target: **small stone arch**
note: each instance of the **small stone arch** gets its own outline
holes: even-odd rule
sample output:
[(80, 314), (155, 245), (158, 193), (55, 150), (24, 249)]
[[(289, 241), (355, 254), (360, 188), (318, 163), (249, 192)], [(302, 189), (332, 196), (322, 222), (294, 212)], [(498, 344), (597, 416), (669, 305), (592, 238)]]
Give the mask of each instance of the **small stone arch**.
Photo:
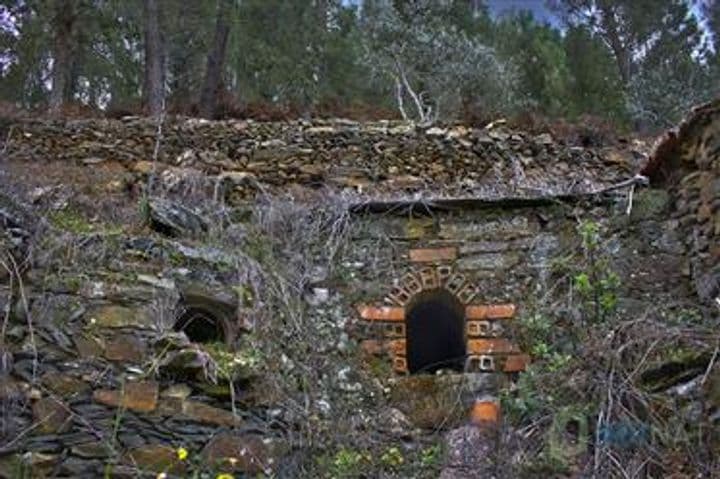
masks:
[(177, 309), (176, 318), (174, 326), (174, 330), (184, 332), (190, 341), (200, 343), (222, 343), (229, 344), (234, 341), (236, 334), (235, 320), (236, 312), (236, 305), (218, 299), (208, 294), (193, 292), (182, 293)]

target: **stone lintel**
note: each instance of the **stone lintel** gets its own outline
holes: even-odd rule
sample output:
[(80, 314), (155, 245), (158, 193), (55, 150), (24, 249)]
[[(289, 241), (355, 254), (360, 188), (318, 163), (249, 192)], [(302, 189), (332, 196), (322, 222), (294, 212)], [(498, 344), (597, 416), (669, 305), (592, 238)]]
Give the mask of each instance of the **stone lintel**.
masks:
[(457, 257), (457, 247), (443, 247), (441, 248), (427, 248), (411, 249), (409, 252), (410, 261), (418, 263), (427, 262), (454, 261)]

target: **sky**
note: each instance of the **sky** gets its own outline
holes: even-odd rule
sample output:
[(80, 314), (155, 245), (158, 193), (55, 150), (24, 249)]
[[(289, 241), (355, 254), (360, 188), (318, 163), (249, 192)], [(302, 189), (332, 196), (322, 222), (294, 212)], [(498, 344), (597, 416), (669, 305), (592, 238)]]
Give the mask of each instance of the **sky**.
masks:
[(524, 10), (532, 12), (535, 19), (538, 21), (551, 24), (557, 26), (560, 22), (559, 18), (550, 10), (546, 7), (546, 0), (486, 0), (492, 16), (500, 16), (505, 13), (511, 12), (514, 10)]

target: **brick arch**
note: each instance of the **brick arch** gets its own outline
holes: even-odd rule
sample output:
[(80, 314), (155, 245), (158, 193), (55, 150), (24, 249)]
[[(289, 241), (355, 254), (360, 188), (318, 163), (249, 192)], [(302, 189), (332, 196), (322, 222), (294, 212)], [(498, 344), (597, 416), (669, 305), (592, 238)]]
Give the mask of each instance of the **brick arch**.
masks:
[(440, 369), (449, 369), (463, 372), (467, 355), (467, 346), (464, 308), (454, 295), (444, 288), (438, 288), (423, 291), (415, 295), (405, 308), (406, 344), (406, 350), (407, 368), (410, 373), (417, 373), (421, 372), (432, 373)]
[(484, 304), (476, 302), (481, 291), (466, 273), (457, 271), (450, 265), (415, 267), (399, 279), (379, 304), (361, 304), (357, 306), (360, 317), (364, 320), (376, 325), (377, 336), (383, 338), (372, 340), (383, 344), (375, 349), (387, 350), (392, 360), (393, 368), (397, 373), (404, 374), (410, 372), (408, 365), (408, 347), (407, 318), (408, 306), (412, 306), (413, 299), (429, 291), (438, 290), (445, 290), (462, 306), (465, 326), (466, 358), (464, 370), (474, 372), (493, 372), (497, 371), (514, 372), (524, 369), (528, 359), (526, 355), (521, 354), (519, 348), (504, 337), (507, 331), (505, 323), (515, 316), (515, 304)]

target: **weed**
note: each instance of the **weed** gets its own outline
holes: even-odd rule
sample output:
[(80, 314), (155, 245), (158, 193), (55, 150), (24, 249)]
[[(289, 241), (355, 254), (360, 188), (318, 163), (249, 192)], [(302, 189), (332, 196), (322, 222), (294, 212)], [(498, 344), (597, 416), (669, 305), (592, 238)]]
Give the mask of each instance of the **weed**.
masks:
[(402, 453), (399, 448), (393, 446), (389, 448), (381, 455), (380, 460), (382, 464), (392, 469), (398, 468), (405, 463), (405, 459)]
[(441, 462), (442, 458), (443, 452), (442, 448), (440, 444), (436, 444), (425, 448), (421, 451), (420, 463), (423, 468), (432, 468), (436, 467)]
[[(371, 461), (371, 457), (366, 453), (351, 449), (341, 447), (329, 461), (325, 458), (320, 458), (321, 466), (325, 467), (328, 471), (329, 475), (332, 479), (338, 479), (356, 477), (361, 473), (365, 466), (369, 465)], [(328, 462), (330, 464), (322, 464)]]
[(94, 231), (95, 227), (77, 212), (68, 208), (51, 212), (48, 216), (50, 223), (57, 228), (76, 234), (86, 234)]
[(620, 280), (618, 275), (610, 269), (608, 259), (602, 252), (600, 237), (600, 226), (595, 221), (583, 221), (578, 228), (582, 243), (582, 252), (585, 259), (584, 268), (574, 276), (574, 284), (582, 299), (583, 316), (587, 322), (598, 324), (603, 323), (615, 311), (617, 304), (617, 292), (620, 286)]

